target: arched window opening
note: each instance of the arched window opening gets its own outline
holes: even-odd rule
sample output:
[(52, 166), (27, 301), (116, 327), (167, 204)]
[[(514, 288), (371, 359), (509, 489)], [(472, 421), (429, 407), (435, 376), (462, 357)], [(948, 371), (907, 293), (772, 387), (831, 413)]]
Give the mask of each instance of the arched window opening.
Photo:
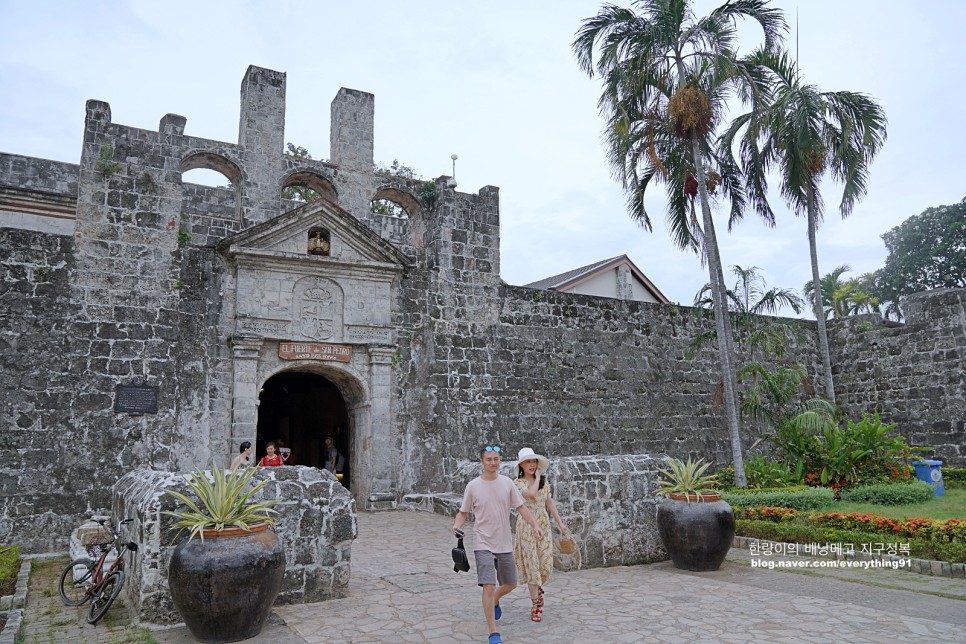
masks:
[(322, 227), (312, 227), (308, 233), (307, 254), (312, 255), (329, 256), (331, 248), (331, 235), (329, 231)]
[(338, 204), (338, 195), (334, 186), (328, 179), (313, 172), (303, 171), (290, 174), (281, 184), (281, 198), (300, 203), (309, 203), (320, 199), (324, 199), (334, 204)]
[[(240, 167), (225, 157), (209, 152), (198, 152), (187, 155), (181, 162), (182, 199), (189, 210), (197, 203), (205, 203), (205, 212), (212, 216), (240, 219), (242, 203), (243, 176)], [(224, 190), (221, 194), (211, 191), (212, 188)]]
[(398, 218), (410, 218), (418, 216), (421, 207), (417, 198), (409, 192), (398, 188), (389, 187), (378, 190), (373, 196), (370, 205), (370, 211), (374, 214)]
[(398, 218), (408, 218), (409, 214), (401, 205), (391, 200), (385, 199), (380, 199), (371, 201), (371, 213)]
[(219, 155), (205, 152), (201, 152), (189, 155), (181, 161), (182, 181), (207, 186), (234, 189), (241, 185), (242, 176), (240, 168), (233, 162)]
[(230, 190), (234, 190), (235, 186), (229, 177), (217, 171), (203, 168), (196, 168), (182, 173), (182, 182), (203, 186)]

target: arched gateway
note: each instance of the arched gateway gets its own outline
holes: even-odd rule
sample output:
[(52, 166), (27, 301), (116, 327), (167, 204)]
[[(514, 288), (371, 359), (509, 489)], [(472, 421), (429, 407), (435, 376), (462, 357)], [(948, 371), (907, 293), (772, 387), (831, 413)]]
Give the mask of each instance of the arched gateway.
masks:
[[(321, 466), (321, 444), (329, 433), (346, 459), (344, 482), (360, 507), (379, 508), (394, 502), (390, 453), (391, 365), (395, 347), (395, 330), (391, 325), (391, 312), (399, 277), (408, 262), (403, 254), (332, 203), (322, 200), (306, 205), (223, 240), (217, 247), (229, 264), (235, 284), (233, 300), (225, 303), (234, 322), (231, 339), (232, 382), (231, 447), (248, 440), (261, 449), (267, 441), (282, 438), (291, 446), (296, 464)], [(320, 227), (330, 232), (330, 255), (307, 254), (305, 241), (308, 230)]]
[[(317, 370), (286, 370), (272, 376), (260, 387), (255, 454), (264, 454), (267, 442), (272, 441), (282, 447), (282, 440), (289, 452), (282, 454), (286, 465), (300, 465), (321, 468), (326, 466), (325, 439), (329, 437), (342, 456), (342, 466), (338, 468), (343, 483), (348, 487), (351, 480), (351, 468), (345, 466), (351, 453), (353, 419), (349, 411), (355, 408), (351, 403), (361, 399), (361, 390), (353, 380), (346, 381), (338, 371), (321, 368)], [(347, 389), (349, 403), (341, 389)]]

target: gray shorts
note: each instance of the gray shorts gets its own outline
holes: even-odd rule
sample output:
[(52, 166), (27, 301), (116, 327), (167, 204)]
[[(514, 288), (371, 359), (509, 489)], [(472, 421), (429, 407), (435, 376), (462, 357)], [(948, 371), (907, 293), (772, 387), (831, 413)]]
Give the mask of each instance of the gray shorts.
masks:
[(487, 550), (474, 550), (479, 586), (488, 585), (517, 585), (517, 574), (512, 551), (508, 553), (493, 553)]

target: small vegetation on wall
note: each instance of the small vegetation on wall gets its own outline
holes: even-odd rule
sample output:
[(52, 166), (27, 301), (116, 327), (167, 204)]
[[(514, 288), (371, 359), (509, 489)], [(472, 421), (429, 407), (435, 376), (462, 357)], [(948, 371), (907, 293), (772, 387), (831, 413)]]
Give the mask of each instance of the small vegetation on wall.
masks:
[(438, 199), (438, 190), (435, 182), (426, 180), (421, 183), (419, 196), (427, 208), (432, 208), (435, 206)]
[(141, 180), (143, 184), (145, 192), (151, 194), (157, 193), (157, 185), (154, 179), (153, 174), (149, 171), (144, 171), (141, 176)]
[(95, 167), (96, 170), (104, 174), (107, 179), (120, 171), (122, 167), (120, 163), (114, 161), (114, 155), (115, 151), (112, 144), (106, 144), (101, 147)]

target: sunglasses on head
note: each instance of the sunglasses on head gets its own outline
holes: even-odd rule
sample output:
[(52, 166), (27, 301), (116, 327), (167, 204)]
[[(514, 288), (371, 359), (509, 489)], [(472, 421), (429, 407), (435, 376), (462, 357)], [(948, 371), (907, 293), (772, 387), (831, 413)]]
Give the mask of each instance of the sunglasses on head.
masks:
[(502, 452), (500, 446), (492, 446), (488, 445), (484, 447), (486, 452), (492, 452), (498, 453)]

